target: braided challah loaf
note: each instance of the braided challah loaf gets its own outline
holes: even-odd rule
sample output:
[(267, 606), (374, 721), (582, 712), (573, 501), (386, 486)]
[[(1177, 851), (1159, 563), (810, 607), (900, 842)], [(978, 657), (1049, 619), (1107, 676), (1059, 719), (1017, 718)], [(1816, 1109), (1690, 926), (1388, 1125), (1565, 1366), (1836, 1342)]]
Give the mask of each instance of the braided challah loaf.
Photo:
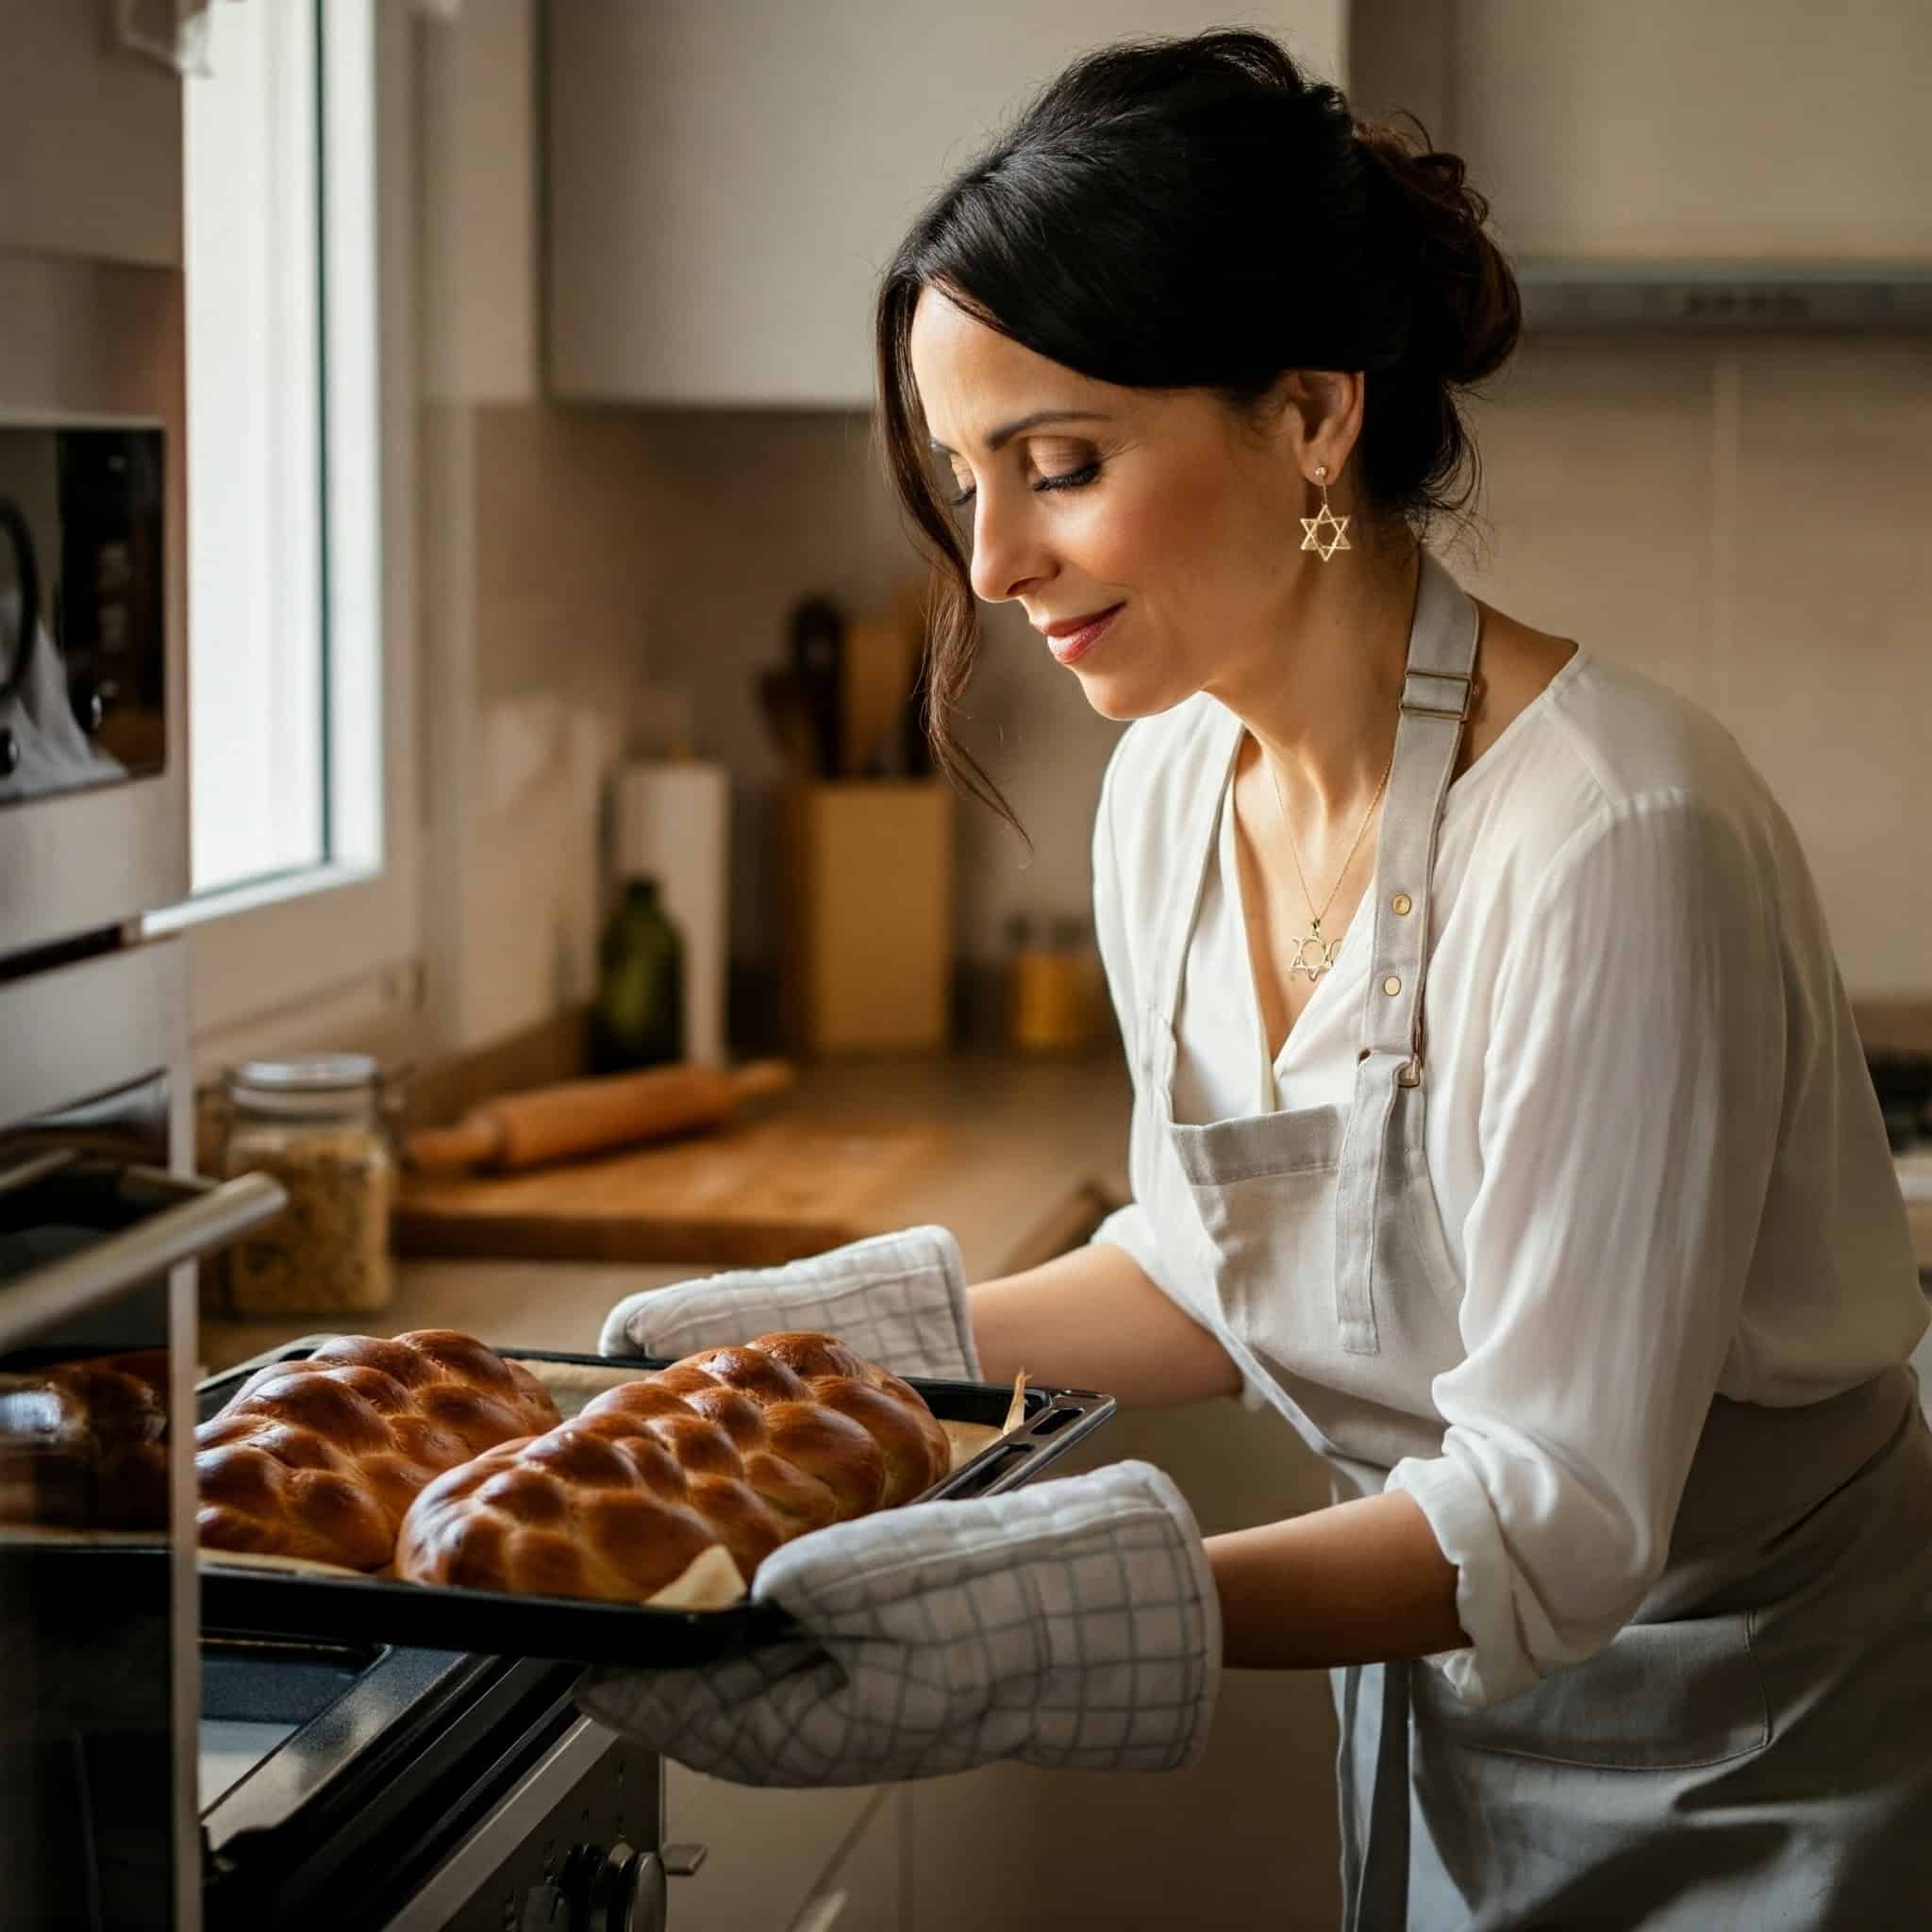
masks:
[(421, 1330), (391, 1338), (339, 1337), (307, 1358), (258, 1370), (197, 1433), (200, 1543), (210, 1548), (310, 1558), (370, 1571), (390, 1562), (402, 1517), (432, 1478), (507, 1441), (528, 1437), (559, 1420), (554, 1401), (527, 1371), (457, 1330)]
[(708, 1546), (722, 1544), (747, 1585), (760, 1561), (783, 1541), (812, 1529), (921, 1495), (951, 1467), (948, 1440), (919, 1394), (902, 1380), (822, 1334), (780, 1333), (694, 1356), (602, 1393), (575, 1419), (529, 1441), (505, 1443), (433, 1482), (411, 1505), (397, 1541), (395, 1574), (411, 1581), (641, 1603), (682, 1574)]
[(134, 1530), (164, 1528), (168, 1523), (167, 1431), (168, 1357), (164, 1349), (85, 1358), (29, 1374), (0, 1374), (0, 1521)]

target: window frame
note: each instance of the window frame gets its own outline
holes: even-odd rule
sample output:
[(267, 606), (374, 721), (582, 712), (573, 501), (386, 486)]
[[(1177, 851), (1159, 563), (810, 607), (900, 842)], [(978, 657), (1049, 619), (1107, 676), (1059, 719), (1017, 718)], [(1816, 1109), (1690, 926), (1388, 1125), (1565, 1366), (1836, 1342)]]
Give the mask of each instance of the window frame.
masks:
[[(211, 1065), (285, 1034), (291, 1008), (326, 1007), (348, 1037), (422, 1004), (422, 837), (416, 783), (416, 372), (409, 23), (406, 11), (365, 0), (322, 0), (326, 178), (324, 188), (324, 471), (331, 541), (326, 581), (329, 684), (325, 768), (331, 804), (330, 858), (322, 864), (196, 897), (143, 920), (142, 936), (177, 934), (189, 949), (195, 1060)], [(373, 243), (374, 275), (358, 289), (326, 273), (329, 257), (344, 246)], [(375, 648), (342, 648), (343, 638), (371, 636)]]

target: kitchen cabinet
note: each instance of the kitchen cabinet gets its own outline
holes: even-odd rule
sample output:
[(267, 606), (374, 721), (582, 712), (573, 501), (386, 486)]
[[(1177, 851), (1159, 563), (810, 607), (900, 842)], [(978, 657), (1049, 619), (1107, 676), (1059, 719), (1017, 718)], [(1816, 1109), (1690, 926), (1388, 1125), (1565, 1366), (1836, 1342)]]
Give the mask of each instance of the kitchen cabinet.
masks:
[[(667, 404), (869, 407), (873, 396), (870, 310), (876, 277), (925, 197), (1033, 92), (1076, 53), (1108, 40), (1220, 25), (1225, 8), (1208, 0), (992, 0), (967, 8), (935, 0), (844, 0), (837, 7), (801, 7), (783, 0), (550, 0), (544, 19), (547, 381), (559, 398)], [(1245, 12), (1326, 77), (1339, 77), (1344, 39), (1343, 0), (1271, 0)]]
[[(768, 1790), (734, 1785), (666, 1762), (666, 1840), (705, 1842), (710, 1853), (697, 1874), (673, 1881), (673, 1923), (679, 1932), (1054, 1932), (1071, 1924), (1149, 1929), (1199, 1922), (1204, 1874), (1214, 1889), (1216, 1925), (1267, 1924), (1279, 1919), (1283, 1898), (1300, 1902), (1293, 1924), (1331, 1924), (1339, 1914), (1333, 1713), (1324, 1672), (1235, 1672), (1226, 1678), (1207, 1756), (1183, 1773), (1134, 1774), (1062, 1772), (1009, 1763), (891, 1788)], [(1138, 1457), (1166, 1468), (1185, 1494), (1205, 1536), (1281, 1518), (1327, 1502), (1327, 1471), (1276, 1418), (1224, 1399), (1171, 1410), (1124, 1412), (1054, 1467), (1056, 1477)]]
[(0, 251), (63, 255), (175, 268), (182, 264), (182, 83), (159, 64), (113, 45), (107, 25), (109, 9), (71, 0), (0, 0)]
[(906, 1932), (902, 1823), (908, 1800), (903, 1790), (883, 1790), (791, 1923), (789, 1932)]
[(1636, 262), (1921, 263), (1932, 258), (1932, 212), (1923, 189), (1932, 163), (1932, 125), (1923, 111), (1921, 89), (1932, 52), (1932, 13), (1923, 7), (1882, 5), (1827, 18), (1807, 0), (1748, 0), (1686, 8), (1673, 0), (1627, 0), (1614, 8), (1558, 8), (1538, 0), (1355, 0), (1356, 73), (1372, 113), (1403, 104), (1421, 113), (1435, 139), (1463, 155), (1515, 257), (1625, 265)]
[(898, 1811), (891, 1792), (882, 1788), (765, 1789), (708, 1777), (666, 1759), (666, 1842), (706, 1844), (708, 1855), (696, 1873), (672, 1881), (672, 1921), (679, 1932), (898, 1932)]
[[(1203, 1923), (1217, 1927), (1335, 1925), (1340, 1920), (1334, 1720), (1327, 1674), (1318, 1671), (1236, 1671), (1225, 1675), (1207, 1752), (1186, 1770), (1153, 1774), (1052, 1770), (1008, 1762), (905, 1787), (908, 1924), (918, 1932), (1058, 1932), (1070, 1924), (1144, 1932)], [(1224, 1398), (1166, 1410), (1123, 1412), (1054, 1466), (1054, 1476), (1077, 1474), (1113, 1461), (1142, 1458), (1167, 1471), (1186, 1497), (1205, 1537), (1319, 1508), (1328, 1501), (1328, 1472), (1279, 1418)]]

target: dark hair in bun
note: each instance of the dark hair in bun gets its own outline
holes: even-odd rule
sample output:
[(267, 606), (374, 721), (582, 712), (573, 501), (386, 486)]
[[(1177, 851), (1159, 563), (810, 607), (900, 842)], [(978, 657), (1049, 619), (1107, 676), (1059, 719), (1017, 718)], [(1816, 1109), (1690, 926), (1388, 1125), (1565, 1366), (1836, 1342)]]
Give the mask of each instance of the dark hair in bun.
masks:
[(1516, 284), (1457, 157), (1429, 151), (1414, 133), (1357, 123), (1341, 90), (1305, 77), (1274, 39), (1233, 29), (1111, 44), (1074, 61), (928, 203), (884, 274), (875, 316), (881, 435), (895, 489), (941, 571), (927, 678), (928, 727), (941, 768), (1010, 821), (1010, 810), (947, 727), (977, 653), (977, 627), (965, 553), (930, 470), (908, 352), (913, 311), (928, 286), (1034, 352), (1094, 379), (1135, 389), (1210, 389), (1238, 409), (1252, 409), (1293, 368), (1367, 373), (1357, 482), (1372, 513), (1404, 519), (1419, 535), (1436, 514), (1464, 508), (1475, 491), (1477, 466), (1454, 392), (1498, 369), (1515, 343), (1522, 319)]
[(1486, 227), (1488, 201), (1467, 183), (1462, 158), (1428, 148), (1423, 131), (1357, 123), (1353, 136), (1366, 158), (1366, 218), (1407, 260), (1394, 284), (1407, 316), (1403, 350), (1368, 385), (1361, 446), (1367, 492), (1373, 504), (1403, 512), (1420, 530), (1437, 512), (1460, 510), (1474, 494), (1479, 467), (1454, 393), (1496, 372), (1513, 351), (1522, 328), (1521, 299), (1514, 274)]

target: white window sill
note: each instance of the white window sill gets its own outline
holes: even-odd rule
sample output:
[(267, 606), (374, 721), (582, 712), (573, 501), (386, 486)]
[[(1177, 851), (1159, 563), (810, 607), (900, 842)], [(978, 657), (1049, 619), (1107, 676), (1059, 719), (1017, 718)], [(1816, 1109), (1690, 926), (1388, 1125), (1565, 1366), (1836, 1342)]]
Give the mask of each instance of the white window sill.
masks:
[(379, 880), (380, 869), (341, 864), (328, 864), (271, 876), (195, 897), (144, 916), (140, 924), (143, 939), (176, 933), (214, 921), (306, 897)]

